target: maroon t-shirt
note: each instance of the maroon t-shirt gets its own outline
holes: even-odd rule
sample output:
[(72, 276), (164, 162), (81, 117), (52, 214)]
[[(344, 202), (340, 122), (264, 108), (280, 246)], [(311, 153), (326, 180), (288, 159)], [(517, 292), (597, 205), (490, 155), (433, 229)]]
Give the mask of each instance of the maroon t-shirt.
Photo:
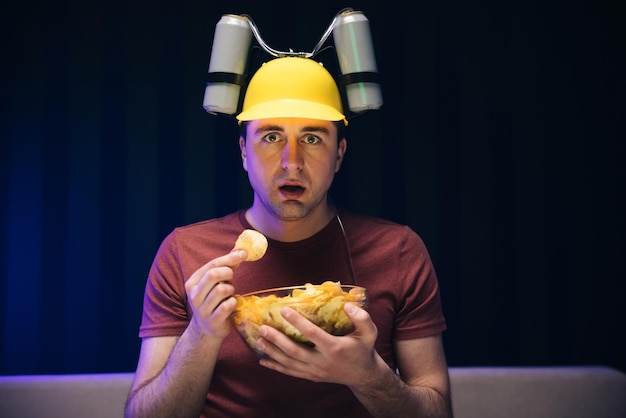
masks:
[[(268, 239), (269, 245), (265, 256), (257, 261), (243, 264), (236, 270), (233, 281), (236, 293), (241, 294), (262, 289), (311, 283), (318, 284), (328, 280), (351, 284), (354, 277), (359, 285), (367, 289), (369, 304), (367, 309), (378, 329), (376, 349), (392, 369), (396, 367), (392, 342), (441, 334), (445, 327), (436, 275), (426, 248), (417, 234), (408, 227), (384, 220), (340, 211), (340, 221), (334, 219), (316, 235), (298, 242), (286, 243)], [(348, 388), (342, 385), (312, 382), (287, 376), (261, 367), (255, 354), (246, 345), (235, 331), (222, 344), (203, 414), (213, 417), (318, 417), (322, 416), (363, 417), (370, 416)], [(156, 256), (147, 280), (140, 337), (179, 336), (185, 329), (192, 313), (187, 301), (184, 283), (197, 269), (212, 259), (230, 252), (242, 229), (251, 228), (242, 210), (224, 217), (177, 228), (165, 238)], [(346, 240), (340, 225), (344, 227)]]

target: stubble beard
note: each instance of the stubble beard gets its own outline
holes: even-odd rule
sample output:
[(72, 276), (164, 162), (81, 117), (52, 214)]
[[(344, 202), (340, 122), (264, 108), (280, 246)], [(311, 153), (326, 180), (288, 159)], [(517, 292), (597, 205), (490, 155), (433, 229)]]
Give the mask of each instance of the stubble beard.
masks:
[(312, 212), (316, 205), (308, 205), (298, 201), (292, 200), (278, 203), (268, 202), (262, 202), (268, 212), (280, 221), (287, 222), (294, 222), (305, 218)]

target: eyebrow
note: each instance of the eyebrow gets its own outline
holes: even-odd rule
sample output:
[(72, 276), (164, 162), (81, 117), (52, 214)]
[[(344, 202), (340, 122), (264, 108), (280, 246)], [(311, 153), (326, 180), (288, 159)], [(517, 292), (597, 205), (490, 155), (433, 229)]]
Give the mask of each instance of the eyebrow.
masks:
[[(330, 131), (326, 127), (322, 126), (318, 126), (312, 125), (314, 126), (306, 126), (301, 129), (300, 132), (310, 132), (326, 134), (330, 134)], [(270, 131), (278, 131), (283, 132), (284, 128), (279, 125), (265, 125), (260, 127), (255, 130), (255, 135), (263, 134), (262, 133)]]
[(258, 135), (268, 131), (283, 131), (282, 127), (278, 125), (266, 125), (258, 127), (254, 133), (256, 135)]

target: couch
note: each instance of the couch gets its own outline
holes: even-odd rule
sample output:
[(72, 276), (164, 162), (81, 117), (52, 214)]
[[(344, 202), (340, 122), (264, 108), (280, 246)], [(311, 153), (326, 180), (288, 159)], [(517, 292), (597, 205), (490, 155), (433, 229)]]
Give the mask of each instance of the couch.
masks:
[[(626, 374), (613, 368), (601, 366), (578, 366), (574, 367), (452, 367), (450, 371), (455, 418), (626, 418)], [(124, 404), (133, 378), (133, 373), (106, 374), (0, 376), (0, 418), (111, 418), (122, 417)]]

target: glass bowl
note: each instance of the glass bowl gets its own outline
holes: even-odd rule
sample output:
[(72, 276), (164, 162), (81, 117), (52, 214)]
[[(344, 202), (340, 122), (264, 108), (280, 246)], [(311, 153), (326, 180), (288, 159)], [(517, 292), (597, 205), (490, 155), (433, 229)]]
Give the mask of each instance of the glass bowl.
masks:
[(237, 305), (231, 317), (234, 324), (239, 334), (247, 345), (260, 357), (264, 354), (255, 346), (259, 336), (258, 328), (263, 324), (271, 326), (298, 342), (313, 346), (300, 332), (282, 317), (280, 310), (284, 307), (290, 307), (321, 328), (332, 335), (342, 336), (354, 330), (354, 326), (345, 313), (343, 309), (346, 302), (353, 303), (363, 308), (367, 308), (367, 293), (365, 288), (353, 285), (342, 285), (337, 282), (327, 281), (319, 285), (306, 284), (301, 286), (294, 286), (268, 289), (235, 296)]

